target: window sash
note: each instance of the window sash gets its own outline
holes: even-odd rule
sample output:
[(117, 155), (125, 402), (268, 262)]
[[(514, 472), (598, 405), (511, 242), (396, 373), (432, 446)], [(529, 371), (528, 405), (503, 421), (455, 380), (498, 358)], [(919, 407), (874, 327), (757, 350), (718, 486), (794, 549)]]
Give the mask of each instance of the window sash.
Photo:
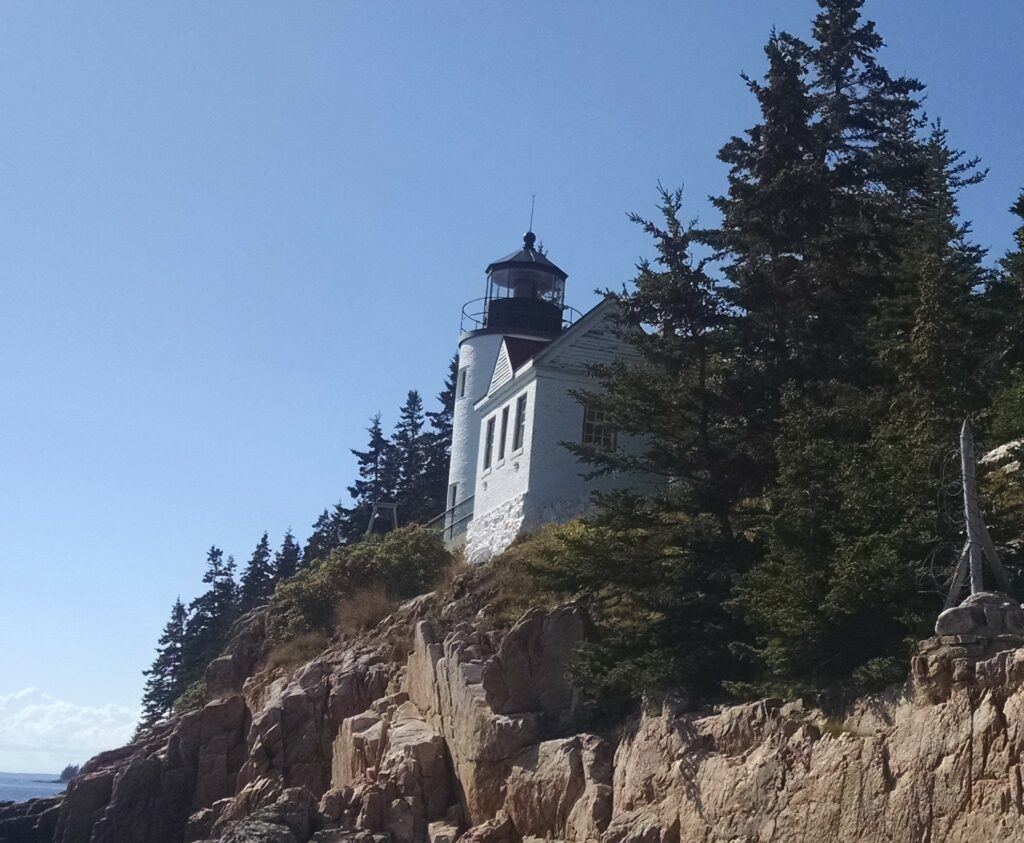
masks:
[(609, 450), (615, 450), (617, 446), (617, 433), (609, 422), (607, 412), (599, 409), (587, 403), (584, 408), (584, 420), (581, 440), (583, 444)]
[(483, 467), (486, 470), (491, 468), (495, 426), (495, 418), (491, 417), (487, 422), (486, 428), (485, 441), (484, 460)]
[(509, 418), (509, 407), (507, 406), (502, 409), (499, 437), (498, 454), (498, 461), (505, 460), (507, 433)]
[(523, 447), (525, 435), (526, 411), (526, 407), (527, 395), (522, 395), (517, 399), (513, 443), (513, 450), (516, 451)]

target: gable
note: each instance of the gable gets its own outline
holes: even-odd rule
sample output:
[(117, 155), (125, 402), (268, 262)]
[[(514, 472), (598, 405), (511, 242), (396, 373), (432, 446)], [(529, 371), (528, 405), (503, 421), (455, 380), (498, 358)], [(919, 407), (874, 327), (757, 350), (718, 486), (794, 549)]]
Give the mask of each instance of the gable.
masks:
[(635, 349), (619, 335), (619, 329), (612, 319), (614, 308), (611, 303), (602, 303), (589, 314), (570, 328), (536, 360), (538, 366), (582, 373), (590, 366), (596, 364), (607, 364), (621, 358), (635, 355)]
[(503, 342), (498, 355), (487, 392), (487, 394), (491, 394), (512, 378), (513, 370), (510, 358), (506, 344)]
[(512, 336), (504, 338), (495, 365), (487, 394), (491, 394), (512, 379), (515, 371), (525, 363), (536, 356), (550, 343), (546, 340), (535, 340)]

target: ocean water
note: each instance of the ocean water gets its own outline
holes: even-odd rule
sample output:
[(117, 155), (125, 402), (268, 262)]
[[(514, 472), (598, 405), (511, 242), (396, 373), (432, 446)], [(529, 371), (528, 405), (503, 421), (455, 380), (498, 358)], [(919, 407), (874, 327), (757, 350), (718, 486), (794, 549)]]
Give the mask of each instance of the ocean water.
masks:
[(12, 773), (0, 772), (0, 802), (11, 801), (23, 801), (34, 798), (59, 794), (65, 790), (65, 784), (57, 781), (59, 775), (55, 774)]

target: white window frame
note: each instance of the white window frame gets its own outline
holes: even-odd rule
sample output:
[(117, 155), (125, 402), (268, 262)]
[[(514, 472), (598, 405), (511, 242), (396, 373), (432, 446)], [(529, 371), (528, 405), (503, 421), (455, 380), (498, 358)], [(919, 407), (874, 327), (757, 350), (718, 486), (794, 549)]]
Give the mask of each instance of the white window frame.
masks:
[(618, 433), (608, 421), (607, 412), (598, 409), (588, 402), (584, 404), (584, 412), (581, 439), (582, 444), (610, 451), (616, 450), (618, 446)]
[(506, 458), (508, 450), (507, 445), (507, 440), (510, 412), (510, 405), (505, 405), (500, 412), (501, 420), (499, 428), (498, 453), (497, 465), (502, 465)]
[(527, 393), (524, 393), (517, 397), (515, 405), (515, 413), (513, 423), (513, 433), (512, 452), (513, 456), (522, 452), (525, 448), (527, 415)]
[(484, 429), (482, 463), (482, 473), (486, 474), (490, 472), (493, 466), (493, 450), (496, 421), (496, 416), (492, 415), (485, 421)]

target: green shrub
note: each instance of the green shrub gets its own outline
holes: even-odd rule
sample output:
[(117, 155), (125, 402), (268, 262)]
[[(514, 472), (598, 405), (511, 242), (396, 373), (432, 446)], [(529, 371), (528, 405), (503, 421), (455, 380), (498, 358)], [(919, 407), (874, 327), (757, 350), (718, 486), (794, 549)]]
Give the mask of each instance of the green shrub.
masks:
[(430, 590), (452, 560), (436, 533), (412, 525), (381, 536), (371, 536), (356, 544), (335, 549), (328, 557), (279, 585), (270, 603), (270, 634), (273, 641), (282, 642), (313, 632), (325, 632), (332, 629), (336, 621), (336, 608), (342, 599), (362, 590), (380, 587), (390, 600), (405, 600)]
[(178, 715), (202, 708), (206, 701), (206, 687), (205, 680), (197, 680), (188, 686), (174, 702), (172, 708), (173, 714)]

